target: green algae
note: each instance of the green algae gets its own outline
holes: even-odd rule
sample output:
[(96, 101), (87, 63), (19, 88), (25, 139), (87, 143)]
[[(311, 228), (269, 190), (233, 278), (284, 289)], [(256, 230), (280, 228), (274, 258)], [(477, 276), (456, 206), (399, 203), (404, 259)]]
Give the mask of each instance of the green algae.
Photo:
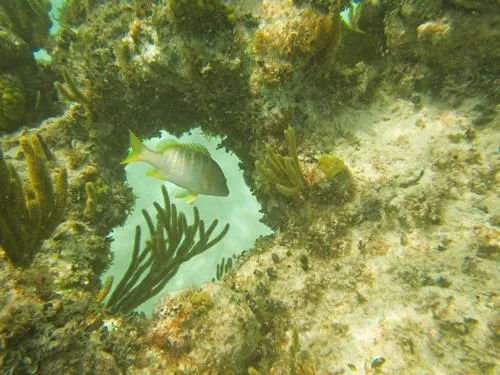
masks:
[(5, 74), (0, 74), (0, 131), (12, 131), (17, 129), (21, 125), (26, 113), (26, 92), (20, 80), (13, 76)]
[(223, 32), (230, 29), (235, 25), (236, 17), (232, 6), (219, 0), (201, 0), (197, 1), (185, 0), (171, 0), (167, 2), (165, 12), (167, 21), (182, 32), (186, 32), (198, 35), (208, 35)]

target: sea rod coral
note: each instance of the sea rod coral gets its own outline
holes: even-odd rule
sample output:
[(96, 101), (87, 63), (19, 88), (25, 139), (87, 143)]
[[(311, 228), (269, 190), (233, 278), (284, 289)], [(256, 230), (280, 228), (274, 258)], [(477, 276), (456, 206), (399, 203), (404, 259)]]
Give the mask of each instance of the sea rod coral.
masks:
[(304, 178), (301, 171), (297, 155), (297, 149), (295, 132), (293, 128), (289, 127), (283, 132), (287, 143), (288, 155), (284, 156), (280, 155), (275, 152), (267, 145), (266, 150), (262, 154), (260, 160), (255, 162), (256, 169), (263, 179), (274, 186), (278, 192), (288, 197), (297, 197), (306, 186)]
[(36, 134), (21, 137), (20, 143), (26, 159), (29, 180), (29, 184), (24, 184), (19, 174), (11, 163), (6, 162), (1, 152), (0, 155), (0, 245), (14, 264), (25, 268), (30, 265), (43, 239), (47, 238), (62, 220), (67, 198), (67, 173), (64, 168), (57, 170), (54, 180), (51, 178), (47, 163), (47, 159), (41, 139)]
[(223, 229), (214, 239), (210, 240), (212, 234), (218, 224), (218, 220), (214, 220), (206, 231), (204, 222), (200, 217), (197, 208), (193, 207), (194, 219), (193, 224), (189, 225), (183, 212), (178, 213), (175, 203), (171, 203), (166, 187), (162, 186), (162, 190), (164, 201), (164, 208), (155, 202), (156, 214), (156, 227), (146, 209), (142, 211), (150, 233), (150, 238), (141, 252), (141, 226), (136, 226), (135, 242), (131, 261), (125, 274), (113, 292), (106, 306), (113, 313), (121, 312), (122, 313), (129, 312), (160, 292), (167, 283), (177, 272), (181, 264), (209, 249), (223, 238), (229, 230), (229, 223)]

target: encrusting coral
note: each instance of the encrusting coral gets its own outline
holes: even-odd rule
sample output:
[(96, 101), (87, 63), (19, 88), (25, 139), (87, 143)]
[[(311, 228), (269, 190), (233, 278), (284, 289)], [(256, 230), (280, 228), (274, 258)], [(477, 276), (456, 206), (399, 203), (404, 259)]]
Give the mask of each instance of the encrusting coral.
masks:
[[(71, 38), (60, 38), (48, 71), (67, 70), (78, 88), (89, 97), (97, 129), (108, 123), (113, 130), (104, 137), (89, 136), (75, 105), (61, 118), (50, 118), (38, 130), (59, 158), (73, 159), (67, 219), (42, 245), (30, 268), (13, 267), (5, 251), (0, 251), (0, 367), (9, 373), (176, 373), (266, 374), (271, 373), (495, 373), (498, 323), (497, 266), (499, 213), (495, 132), (498, 114), (493, 103), (498, 102), (498, 71), (494, 38), (498, 36), (498, 12), (491, 11), (498, 0), (449, 0), (359, 1), (311, 0), (177, 2), (187, 9), (214, 2), (234, 5), (237, 21), (205, 34), (192, 19), (173, 18), (168, 8), (175, 0), (141, 1), (70, 1), (76, 18), (65, 25)], [(177, 136), (199, 124), (205, 134), (223, 134), (222, 145), (240, 157), (244, 177), (262, 206), (263, 222), (277, 230), (234, 259), (237, 266), (226, 274), (226, 264), (219, 264), (216, 282), (167, 296), (156, 306), (152, 317), (127, 313), (140, 295), (153, 291), (164, 266), (177, 267), (155, 251), (157, 243), (175, 254), (187, 240), (184, 236), (173, 251), (167, 243), (168, 227), (163, 225), (149, 242), (136, 243), (136, 254), (116, 308), (104, 306), (110, 280), (98, 292), (98, 280), (112, 259), (110, 229), (123, 222), (133, 205), (123, 169), (116, 167), (127, 145), (123, 124), (145, 136), (154, 136), (161, 128)], [(296, 184), (282, 167), (287, 187), (305, 186), (294, 199), (282, 194), (270, 180), (254, 168), (256, 158), (273, 173), (272, 162), (291, 156), (281, 135), (288, 125), (294, 126), (298, 137)], [(17, 70), (19, 58), (13, 43), (5, 45), (0, 63), (2, 72), (19, 78), (25, 90), (28, 123), (38, 87), (30, 87), (31, 76)], [(6, 164), (14, 166), (22, 179), (25, 174), (21, 152), (15, 155), (22, 134), (2, 135)], [(335, 22), (347, 4), (363, 4), (359, 34)], [(267, 167), (265, 142), (275, 139), (268, 147), (272, 154)], [(337, 125), (347, 128), (352, 136), (343, 136)], [(237, 240), (235, 252), (247, 246)], [(331, 4), (342, 4), (333, 14)], [(157, 225), (151, 211), (150, 226)]]
[(229, 230), (229, 223), (213, 240), (209, 240), (219, 221), (215, 219), (206, 231), (204, 222), (199, 216), (197, 208), (193, 207), (194, 217), (194, 223), (188, 226), (185, 214), (177, 212), (175, 204), (171, 204), (166, 188), (162, 186), (164, 205), (163, 209), (156, 201), (154, 205), (157, 211), (156, 220), (156, 227), (146, 210), (142, 211), (148, 226), (151, 237), (142, 251), (140, 250), (141, 242), (141, 226), (136, 227), (135, 243), (131, 261), (125, 274), (115, 289), (106, 305), (109, 310), (114, 313), (120, 312), (122, 313), (129, 312), (160, 292), (166, 284), (176, 273), (182, 263), (207, 250), (221, 240)]
[(47, 165), (47, 160), (41, 138), (35, 135), (21, 137), (20, 143), (26, 159), (29, 183), (24, 185), (18, 173), (12, 164), (5, 161), (4, 157), (0, 153), (0, 236), (1, 240), (0, 245), (14, 264), (23, 267), (29, 266), (33, 260), (35, 253), (41, 245), (42, 240), (48, 237), (62, 220), (67, 198), (67, 173), (64, 168), (57, 171), (53, 180), (51, 176)]
[(264, 2), (262, 6), (262, 21), (255, 35), (252, 49), (258, 62), (258, 66), (252, 74), (252, 84), (258, 92), (260, 84), (272, 87), (292, 84), (315, 65), (318, 70), (323, 65), (332, 62), (340, 44), (340, 26), (340, 1), (331, 1), (325, 13), (310, 6), (303, 7), (288, 1), (279, 2)]
[(166, 8), (167, 19), (176, 27), (180, 30), (200, 34), (209, 34), (232, 28), (235, 22), (235, 15), (231, 6), (219, 0), (200, 0), (196, 1), (188, 0), (170, 0)]

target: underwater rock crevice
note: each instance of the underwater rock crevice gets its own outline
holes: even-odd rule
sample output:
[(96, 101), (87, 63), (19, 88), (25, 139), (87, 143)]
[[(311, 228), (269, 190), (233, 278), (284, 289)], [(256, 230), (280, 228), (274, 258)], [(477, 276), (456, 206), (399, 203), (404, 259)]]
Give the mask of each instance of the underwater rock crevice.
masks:
[[(235, 0), (234, 13), (222, 1), (206, 0), (193, 5), (185, 0), (127, 2), (70, 1), (62, 22), (75, 31), (71, 40), (58, 40), (53, 69), (61, 72), (64, 66), (85, 89), (97, 115), (94, 124), (86, 124), (77, 104), (70, 107), (61, 118), (47, 120), (32, 133), (41, 134), (54, 155), (54, 164), (66, 165), (68, 172), (68, 202), (65, 220), (43, 243), (31, 267), (22, 270), (3, 256), (0, 277), (0, 333), (4, 349), (0, 354), (0, 366), (14, 372), (64, 373), (70, 368), (82, 373), (139, 374), (146, 371), (235, 373), (356, 372), (420, 373), (424, 372), (495, 373), (496, 360), (498, 217), (497, 158), (496, 59), (497, 49), (490, 46), (497, 35), (495, 1), (458, 0), (442, 1), (413, 0), (369, 2), (361, 16), (360, 33), (340, 38), (340, 48), (334, 52), (337, 26), (327, 21), (330, 1), (253, 1), (255, 21), (250, 32)], [(205, 133), (226, 136), (222, 144), (240, 155), (246, 179), (264, 208), (265, 221), (280, 229), (234, 261), (235, 267), (217, 282), (164, 297), (150, 319), (137, 314), (109, 313), (101, 303), (99, 276), (111, 262), (108, 232), (125, 219), (134, 199), (118, 164), (125, 154), (128, 127), (144, 138), (164, 129), (177, 136), (200, 124)], [(269, 182), (256, 177), (257, 149), (267, 144), (273, 154), (286, 157), (283, 131), (291, 125), (297, 132), (297, 161), (307, 186), (297, 198), (283, 195)], [(173, 4), (188, 12), (200, 4), (218, 6), (222, 32), (212, 32), (207, 44), (181, 12), (167, 12)], [(20, 172), (23, 162), (17, 154), (20, 134), (2, 135), (4, 153)], [(374, 49), (361, 54), (354, 39)], [(16, 74), (2, 65), (1, 74)], [(8, 58), (21, 59), (14, 50)]]

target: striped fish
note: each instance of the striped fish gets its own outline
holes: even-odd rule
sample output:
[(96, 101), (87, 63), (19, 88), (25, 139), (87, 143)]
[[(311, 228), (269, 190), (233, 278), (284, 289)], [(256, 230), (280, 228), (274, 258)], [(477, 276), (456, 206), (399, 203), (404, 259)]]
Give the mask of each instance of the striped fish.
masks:
[(155, 168), (147, 172), (147, 175), (160, 179), (169, 181), (187, 190), (186, 192), (177, 195), (177, 197), (181, 197), (185, 198), (186, 202), (191, 203), (196, 199), (198, 194), (218, 196), (225, 196), (229, 195), (226, 179), (220, 167), (211, 157), (207, 149), (203, 145), (192, 143), (181, 143), (174, 140), (165, 140), (159, 143), (155, 151), (148, 148), (141, 141), (131, 130), (130, 133), (130, 142), (131, 150), (128, 155), (121, 163), (126, 164), (140, 161), (148, 163)]

